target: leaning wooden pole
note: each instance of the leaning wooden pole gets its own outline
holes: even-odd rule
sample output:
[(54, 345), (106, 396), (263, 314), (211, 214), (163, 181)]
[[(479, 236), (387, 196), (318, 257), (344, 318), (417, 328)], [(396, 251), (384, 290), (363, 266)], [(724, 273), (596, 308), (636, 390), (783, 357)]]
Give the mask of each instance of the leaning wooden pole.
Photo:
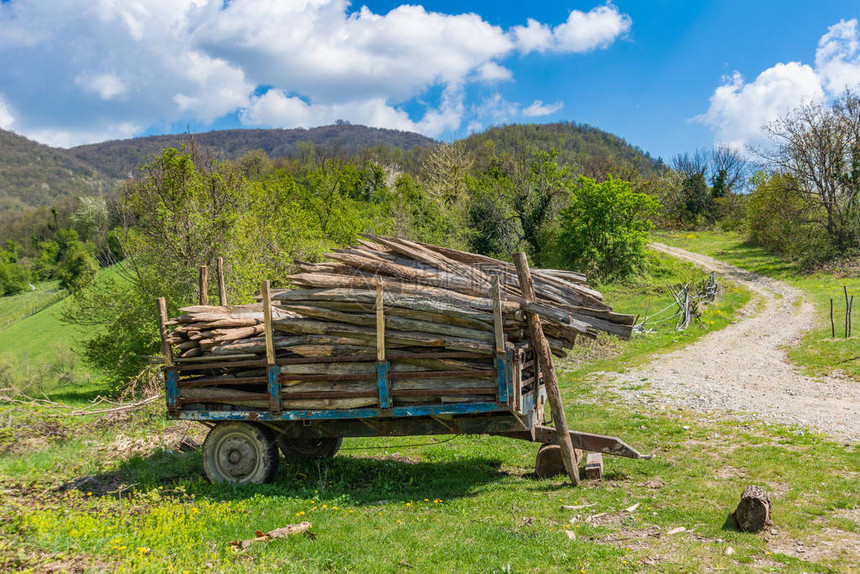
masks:
[[(540, 317), (526, 307), (525, 311), (531, 339), (536, 351), (537, 359), (540, 367), (557, 433), (557, 437), (565, 470), (575, 485), (580, 485), (579, 469), (574, 449), (570, 437), (549, 345), (544, 334)], [(520, 252), (513, 255), (520, 286), (524, 299), (528, 302), (532, 302), (536, 299), (530, 271), (525, 253)]]

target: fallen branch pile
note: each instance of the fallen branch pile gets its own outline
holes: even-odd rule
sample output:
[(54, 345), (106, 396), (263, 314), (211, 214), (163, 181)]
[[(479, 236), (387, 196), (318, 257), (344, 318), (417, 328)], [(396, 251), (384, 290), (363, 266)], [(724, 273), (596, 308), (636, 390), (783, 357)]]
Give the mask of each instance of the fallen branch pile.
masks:
[[(496, 259), (400, 239), (368, 236), (357, 245), (328, 254), (328, 263), (300, 263), (301, 272), (289, 278), (295, 289), (272, 290), (272, 352), (280, 371), (282, 408), (354, 408), (379, 404), (376, 361), (389, 360), (393, 405), (491, 400), (497, 392), (494, 353), (529, 345), (525, 311), (539, 315), (552, 352), (562, 357), (579, 336), (593, 337), (599, 330), (629, 337), (634, 317), (613, 312), (576, 272), (533, 269), (535, 301), (525, 300), (513, 265)], [(168, 338), (184, 376), (179, 382), (182, 402), (224, 402), (259, 407), (269, 406), (265, 391), (267, 355), (263, 304), (241, 306), (198, 306), (181, 309), (184, 314), (168, 322), (174, 329)], [(523, 373), (525, 387), (535, 378), (533, 368)]]

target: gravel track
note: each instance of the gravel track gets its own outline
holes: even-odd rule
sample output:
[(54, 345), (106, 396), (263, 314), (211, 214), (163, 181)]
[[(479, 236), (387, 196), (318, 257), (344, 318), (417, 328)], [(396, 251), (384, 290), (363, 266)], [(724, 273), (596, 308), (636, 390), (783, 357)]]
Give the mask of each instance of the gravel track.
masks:
[[(824, 432), (847, 443), (860, 444), (860, 383), (837, 375), (815, 378), (803, 375), (787, 359), (785, 349), (796, 343), (816, 323), (813, 304), (805, 299), (802, 291), (782, 282), (735, 267), (707, 256), (660, 244), (651, 244), (654, 249), (685, 260), (729, 278), (763, 298), (762, 304), (754, 298), (739, 312), (737, 321), (722, 330), (708, 334), (690, 346), (656, 358), (649, 364), (611, 378), (625, 398), (683, 406), (699, 411), (734, 411), (747, 417), (805, 427)], [(624, 390), (631, 385), (648, 387), (640, 390)]]

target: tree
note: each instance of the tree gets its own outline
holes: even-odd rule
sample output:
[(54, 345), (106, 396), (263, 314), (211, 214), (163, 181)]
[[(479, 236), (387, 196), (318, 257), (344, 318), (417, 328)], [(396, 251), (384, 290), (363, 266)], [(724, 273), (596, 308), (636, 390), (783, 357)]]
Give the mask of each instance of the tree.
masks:
[(750, 242), (771, 251), (785, 256), (802, 259), (820, 252), (820, 246), (816, 245), (816, 237), (814, 222), (818, 215), (798, 192), (798, 187), (791, 177), (783, 174), (766, 174), (758, 171), (752, 178), (752, 189), (747, 206), (746, 223)]
[(60, 286), (66, 289), (71, 293), (77, 293), (90, 285), (95, 277), (99, 269), (98, 263), (92, 256), (83, 243), (76, 241), (69, 245), (66, 251), (65, 256), (58, 269), (58, 277), (60, 281)]
[(835, 103), (830, 106), (815, 102), (803, 105), (767, 125), (767, 133), (774, 146), (756, 151), (774, 171), (787, 175), (795, 186), (795, 191), (812, 207), (819, 208), (821, 216), (819, 223), (830, 245), (830, 256), (860, 249), (860, 157), (860, 96), (847, 90)]
[(610, 178), (600, 184), (589, 178), (581, 176), (572, 193), (570, 206), (561, 212), (561, 229), (558, 241), (558, 247), (568, 268), (583, 271), (595, 278), (604, 279), (629, 277), (644, 265), (648, 234), (653, 225), (648, 218), (656, 214), (660, 206), (658, 201), (647, 194), (634, 191), (629, 182)]

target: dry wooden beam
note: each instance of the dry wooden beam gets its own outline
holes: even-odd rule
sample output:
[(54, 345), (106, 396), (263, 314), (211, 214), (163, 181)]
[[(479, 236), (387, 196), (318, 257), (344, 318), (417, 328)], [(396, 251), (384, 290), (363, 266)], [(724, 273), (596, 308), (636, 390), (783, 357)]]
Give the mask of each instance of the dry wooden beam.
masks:
[[(528, 309), (526, 313), (533, 345), (539, 362), (553, 418), (557, 431), (558, 442), (566, 472), (575, 485), (579, 485), (580, 481), (578, 463), (570, 437), (554, 367), (550, 348), (543, 333), (540, 316)], [(534, 300), (534, 290), (525, 253), (519, 252), (513, 256), (518, 276), (520, 287), (526, 300)]]

